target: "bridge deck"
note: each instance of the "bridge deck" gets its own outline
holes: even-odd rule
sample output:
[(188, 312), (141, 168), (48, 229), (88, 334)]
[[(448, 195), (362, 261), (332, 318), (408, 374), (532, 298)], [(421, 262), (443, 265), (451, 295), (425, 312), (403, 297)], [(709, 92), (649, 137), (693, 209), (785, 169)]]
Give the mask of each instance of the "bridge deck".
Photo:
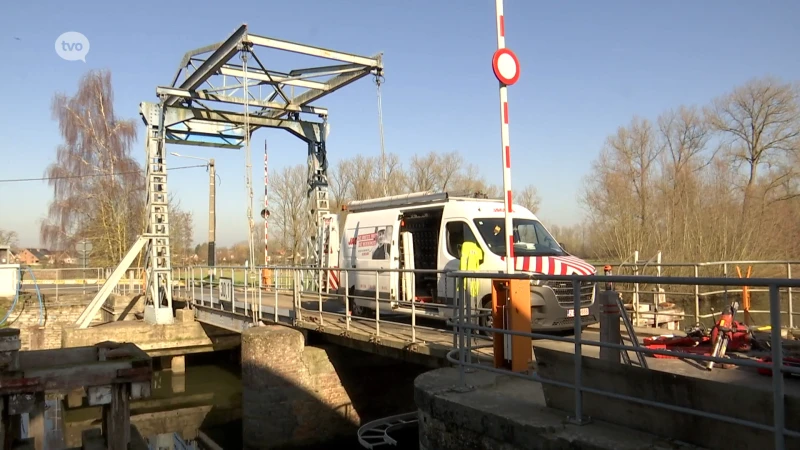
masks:
[[(245, 302), (243, 291), (237, 289), (235, 302), (205, 295), (202, 299), (196, 295), (193, 302), (196, 310), (196, 318), (201, 322), (234, 331), (241, 332), (253, 323), (256, 316), (266, 323), (275, 322), (282, 323), (323, 334), (327, 340), (354, 348), (368, 350), (378, 353), (400, 351), (423, 358), (434, 358), (444, 363), (448, 352), (454, 348), (454, 330), (447, 328), (444, 321), (417, 316), (414, 327), (410, 315), (381, 313), (379, 319), (351, 316), (346, 313), (345, 305), (340, 299), (316, 294), (302, 294), (299, 308), (293, 308), (293, 296), (289, 293), (262, 292), (259, 304), (258, 291), (250, 291)], [(489, 344), (488, 340), (476, 338), (477, 344)], [(491, 354), (489, 350), (477, 350), (488, 358)]]

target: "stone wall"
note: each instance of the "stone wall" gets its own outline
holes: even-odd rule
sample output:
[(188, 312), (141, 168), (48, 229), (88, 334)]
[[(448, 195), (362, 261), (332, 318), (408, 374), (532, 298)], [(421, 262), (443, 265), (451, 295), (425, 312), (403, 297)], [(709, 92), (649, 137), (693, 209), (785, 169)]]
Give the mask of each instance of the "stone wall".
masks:
[(242, 336), (241, 350), (243, 402), (242, 408), (243, 432), (246, 448), (253, 449), (292, 446), (315, 445), (342, 437), (353, 440), (359, 426), (374, 419), (415, 411), (413, 380), (429, 368), (423, 366), (329, 344), (308, 345), (318, 337), (312, 332), (307, 334), (289, 327), (273, 325), (247, 329)]
[[(700, 450), (694, 446), (595, 419), (584, 425), (570, 424), (567, 418), (570, 413), (547, 407), (541, 384), (528, 380), (481, 370), (465, 373), (465, 386), (461, 388), (458, 368), (436, 369), (421, 375), (415, 380), (415, 398), (418, 408), (419, 450), (569, 450), (573, 449), (604, 450), (635, 449)], [(742, 448), (772, 448), (766, 443), (762, 446)]]
[[(23, 350), (32, 350), (61, 348), (62, 333), (63, 327), (73, 325), (88, 304), (89, 299), (79, 296), (68, 296), (62, 295), (57, 298), (44, 294), (43, 299), (44, 310), (42, 314), (43, 325), (39, 326), (40, 316), (40, 308), (37, 296), (26, 295), (21, 297), (8, 319), (5, 325), (11, 327), (20, 329), (20, 337)], [(102, 314), (98, 313), (94, 319), (95, 323), (102, 320)], [(10, 300), (4, 304), (5, 310), (12, 305)]]
[(242, 349), (243, 429), (245, 448), (279, 448), (285, 445), (306, 445), (351, 433), (353, 427), (359, 423), (359, 418), (324, 349), (305, 346), (303, 334), (297, 330), (279, 325), (250, 328), (242, 335)]

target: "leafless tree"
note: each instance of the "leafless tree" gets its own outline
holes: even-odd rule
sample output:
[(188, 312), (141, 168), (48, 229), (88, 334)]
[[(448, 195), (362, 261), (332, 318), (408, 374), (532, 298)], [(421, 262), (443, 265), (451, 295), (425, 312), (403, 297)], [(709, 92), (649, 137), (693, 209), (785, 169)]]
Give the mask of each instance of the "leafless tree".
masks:
[(81, 78), (76, 95), (55, 94), (52, 104), (53, 119), (57, 120), (63, 143), (58, 146), (55, 161), (48, 166), (45, 173), (54, 192), (54, 198), (49, 207), (47, 220), (41, 226), (41, 237), (45, 244), (57, 249), (64, 249), (79, 239), (89, 239), (93, 242), (92, 263), (97, 264), (111, 264), (120, 260), (143, 227), (144, 177), (137, 162), (131, 157), (131, 147), (136, 139), (135, 121), (119, 119), (115, 113), (111, 74), (106, 71), (91, 71)]
[[(714, 100), (712, 104), (707, 110), (708, 121), (713, 129), (721, 134), (729, 146), (730, 155), (736, 164), (743, 164), (745, 172), (743, 214), (747, 214), (753, 202), (761, 168), (778, 165), (785, 157), (798, 151), (798, 139), (800, 135), (800, 109), (797, 86), (769, 77), (753, 80)], [(769, 189), (775, 186), (768, 182)]]
[(305, 165), (297, 165), (284, 168), (273, 175), (270, 175), (272, 189), (270, 191), (270, 222), (271, 228), (282, 241), (284, 248), (292, 255), (304, 255), (307, 239), (311, 234), (311, 225), (310, 210), (307, 200), (307, 171)]
[(715, 99), (706, 108), (678, 107), (659, 116), (656, 130), (644, 119), (635, 119), (612, 135), (594, 163), (591, 175), (586, 178), (581, 200), (588, 213), (589, 240), (596, 257), (625, 259), (638, 249), (641, 255), (651, 255), (661, 249), (665, 258), (675, 261), (791, 258), (800, 253), (800, 244), (789, 236), (800, 236), (800, 222), (796, 220), (800, 205), (800, 165), (800, 103), (796, 87), (769, 77), (750, 81)]
[(15, 231), (7, 230), (0, 229), (0, 245), (3, 245), (11, 247), (15, 247), (18, 242), (18, 236)]
[[(131, 155), (131, 149), (136, 140), (136, 120), (119, 118), (115, 112), (111, 74), (107, 71), (90, 71), (81, 78), (76, 93), (71, 96), (61, 93), (54, 95), (51, 108), (53, 118), (57, 121), (63, 142), (57, 147), (55, 159), (44, 172), (55, 195), (48, 208), (48, 216), (41, 226), (40, 235), (43, 242), (55, 250), (70, 249), (77, 240), (88, 239), (93, 243), (91, 264), (111, 266), (119, 262), (137, 237), (144, 231), (146, 222), (145, 205), (145, 176), (140, 166)], [(173, 219), (181, 220), (181, 212), (175, 205), (170, 212)]]
[(520, 205), (526, 208), (535, 214), (539, 209), (541, 199), (540, 198), (536, 189), (533, 185), (529, 185), (521, 190), (513, 193), (512, 202)]

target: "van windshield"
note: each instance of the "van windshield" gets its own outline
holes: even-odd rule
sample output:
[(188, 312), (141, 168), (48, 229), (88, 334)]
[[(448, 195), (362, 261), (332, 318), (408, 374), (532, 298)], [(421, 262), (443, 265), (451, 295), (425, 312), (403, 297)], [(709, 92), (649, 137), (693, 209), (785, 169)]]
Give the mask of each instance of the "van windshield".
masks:
[[(513, 218), (514, 255), (519, 256), (563, 256), (567, 254), (539, 221)], [(473, 221), (491, 252), (504, 257), (506, 253), (505, 233), (504, 228), (505, 222), (503, 218), (480, 218)]]

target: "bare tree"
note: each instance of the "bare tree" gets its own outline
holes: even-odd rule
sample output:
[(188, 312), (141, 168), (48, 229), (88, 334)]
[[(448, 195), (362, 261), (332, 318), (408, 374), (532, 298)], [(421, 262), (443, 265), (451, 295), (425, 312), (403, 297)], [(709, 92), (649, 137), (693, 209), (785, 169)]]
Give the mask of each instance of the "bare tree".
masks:
[(730, 154), (734, 162), (745, 166), (744, 199), (742, 206), (743, 214), (747, 215), (754, 200), (756, 186), (759, 180), (759, 172), (762, 167), (776, 164), (784, 157), (798, 151), (798, 137), (800, 137), (800, 105), (798, 105), (798, 91), (794, 85), (768, 77), (752, 80), (728, 94), (717, 98), (707, 110), (707, 118), (712, 128), (721, 134), (729, 145)]
[(18, 236), (16, 232), (11, 230), (5, 231), (7, 230), (0, 229), (0, 245), (3, 245), (11, 247), (15, 247), (18, 242)]
[(119, 119), (115, 114), (113, 92), (110, 73), (106, 71), (89, 71), (81, 80), (75, 95), (55, 94), (52, 104), (53, 116), (58, 122), (63, 142), (57, 149), (56, 160), (48, 166), (45, 173), (54, 192), (54, 198), (49, 207), (48, 217), (41, 227), (41, 237), (45, 244), (62, 250), (78, 239), (90, 239), (94, 245), (92, 259), (94, 264), (111, 264), (120, 260), (143, 227), (144, 177), (138, 164), (130, 155), (131, 147), (136, 139), (135, 121)]
[(270, 224), (276, 225), (270, 229), (277, 231), (277, 235), (281, 238), (283, 246), (291, 255), (304, 255), (307, 239), (311, 234), (311, 225), (310, 210), (307, 200), (307, 173), (305, 165), (297, 165), (284, 168), (270, 177), (273, 187), (270, 191)]
[(533, 185), (528, 185), (520, 191), (515, 191), (512, 201), (516, 204), (518, 204), (526, 208), (535, 214), (539, 209), (541, 200), (536, 189)]

